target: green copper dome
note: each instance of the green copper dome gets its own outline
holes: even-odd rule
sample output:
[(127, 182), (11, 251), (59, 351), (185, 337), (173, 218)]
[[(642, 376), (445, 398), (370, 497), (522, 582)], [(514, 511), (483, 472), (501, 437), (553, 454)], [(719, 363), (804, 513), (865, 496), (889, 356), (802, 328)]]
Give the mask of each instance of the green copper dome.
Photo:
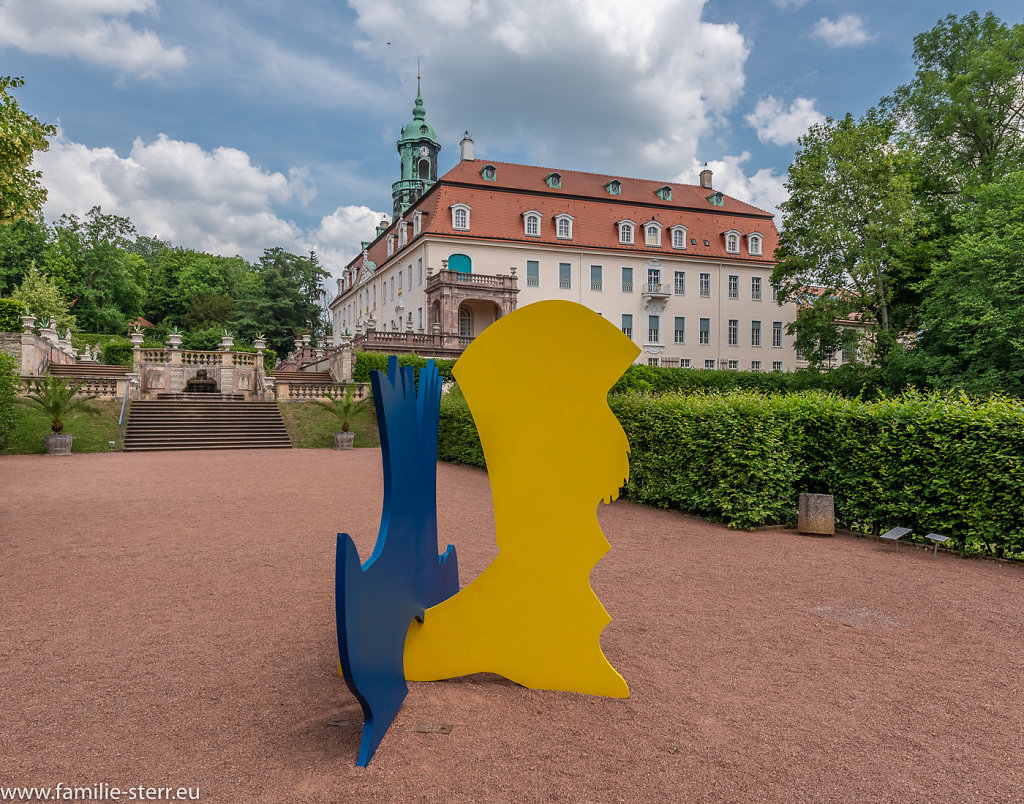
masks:
[(401, 133), (401, 140), (409, 140), (428, 139), (434, 142), (438, 141), (434, 130), (425, 120), (425, 110), (422, 99), (418, 79), (417, 94), (413, 111), (413, 121), (404, 126)]

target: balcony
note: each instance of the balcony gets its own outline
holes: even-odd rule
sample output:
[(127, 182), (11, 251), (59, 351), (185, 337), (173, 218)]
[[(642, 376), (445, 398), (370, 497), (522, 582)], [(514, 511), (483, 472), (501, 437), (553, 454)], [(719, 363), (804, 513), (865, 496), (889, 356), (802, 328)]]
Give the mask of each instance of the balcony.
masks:
[(478, 288), (483, 290), (504, 289), (514, 291), (518, 289), (516, 276), (498, 276), (470, 273), (465, 273), (444, 269), (428, 277), (426, 286), (427, 292), (445, 285), (456, 285), (464, 289)]
[(642, 293), (644, 297), (655, 299), (667, 299), (671, 294), (671, 286), (667, 284), (652, 282), (648, 282), (643, 287)]
[(473, 338), (451, 334), (414, 332), (382, 331), (371, 330), (354, 337), (353, 346), (356, 351), (379, 352), (390, 354), (405, 354), (413, 352), (424, 357), (457, 358), (468, 345), (472, 342)]

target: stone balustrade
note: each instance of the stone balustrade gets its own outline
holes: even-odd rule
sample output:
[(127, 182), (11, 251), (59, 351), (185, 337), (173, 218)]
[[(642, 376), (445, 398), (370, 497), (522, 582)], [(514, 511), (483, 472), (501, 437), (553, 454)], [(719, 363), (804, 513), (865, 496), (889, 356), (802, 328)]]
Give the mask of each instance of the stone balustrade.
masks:
[[(327, 400), (329, 394), (336, 397), (343, 397), (349, 383), (327, 382), (297, 382), (278, 379), (275, 385), (277, 399), (281, 401), (292, 400), (310, 400), (314, 399)], [(370, 394), (370, 387), (368, 383), (355, 383), (353, 397), (358, 400), (364, 398)]]

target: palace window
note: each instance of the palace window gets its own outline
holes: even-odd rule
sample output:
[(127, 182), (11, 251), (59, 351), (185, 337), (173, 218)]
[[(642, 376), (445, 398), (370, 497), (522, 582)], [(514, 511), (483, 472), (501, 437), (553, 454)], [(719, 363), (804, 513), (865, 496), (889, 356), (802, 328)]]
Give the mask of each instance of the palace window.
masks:
[(704, 359), (704, 369), (715, 369), (715, 359)]
[(710, 345), (710, 318), (700, 318), (699, 325), (699, 344), (704, 345)]
[(686, 249), (687, 233), (687, 229), (683, 226), (673, 226), (670, 230), (672, 247), (676, 249)]
[(738, 319), (729, 319), (727, 327), (727, 346), (738, 346)]
[(387, 235), (387, 256), (390, 257), (394, 255), (395, 249), (395, 235)]
[(756, 277), (751, 277), (751, 301), (762, 301), (762, 281), (761, 277), (754, 276)]
[(536, 237), (540, 237), (540, 228), (541, 216), (539, 212), (531, 210), (524, 213), (524, 232), (526, 236)]
[(473, 320), (472, 311), (467, 307), (463, 306), (459, 308), (458, 318), (459, 334), (460, 337), (473, 337)]
[(674, 335), (673, 342), (676, 344), (685, 344), (685, 317), (674, 317)]
[(751, 361), (751, 365), (750, 367), (751, 371), (757, 372), (761, 371), (761, 365), (762, 365), (760, 360)]
[(422, 230), (422, 221), (423, 213), (418, 211), (413, 214), (413, 233), (414, 237), (419, 235)]
[(621, 327), (622, 331), (627, 337), (632, 338), (633, 317), (632, 314), (622, 314), (621, 319)]
[(633, 293), (633, 267), (622, 267), (621, 272), (621, 280), (622, 292), (627, 293)]
[(644, 224), (645, 240), (645, 245), (655, 247), (660, 247), (661, 243), (661, 234), (662, 226), (654, 220)]
[(680, 361), (680, 368), (691, 368), (691, 359), (687, 358), (681, 358)]
[(471, 208), (465, 204), (456, 204), (451, 206), (452, 216), (452, 228), (458, 230), (469, 230), (470, 226), (470, 214)]
[(609, 194), (614, 195), (621, 195), (621, 183), (618, 179), (613, 179), (604, 185), (604, 187)]
[(783, 344), (783, 322), (776, 321), (772, 323), (772, 348), (781, 348)]
[(529, 260), (527, 262), (527, 287), (539, 287), (539, 261)]
[(648, 343), (657, 344), (661, 342), (660, 335), (660, 317), (656, 315), (649, 315), (648, 330)]
[(681, 296), (685, 296), (685, 284), (686, 276), (685, 271), (674, 271), (674, 280), (673, 289), (674, 295)]
[(560, 174), (556, 172), (552, 172), (545, 177), (545, 182), (550, 188), (559, 189), (561, 188), (561, 178)]
[(627, 244), (632, 245), (634, 241), (634, 223), (628, 220), (618, 221), (619, 237), (620, 244)]
[(423, 282), (423, 259), (418, 257), (417, 266), (417, 284), (422, 286)]
[(660, 200), (667, 201), (672, 201), (672, 191), (670, 186), (666, 185), (656, 190), (655, 193)]
[(738, 275), (728, 275), (728, 298), (735, 300), (739, 298), (739, 291), (738, 287), (739, 283), (739, 279)]
[(773, 361), (772, 366), (772, 371), (782, 371), (784, 370), (782, 361)]
[(572, 228), (573, 216), (566, 214), (555, 215), (556, 227), (556, 236), (560, 239), (572, 239)]
[(398, 235), (399, 239), (398, 246), (401, 247), (405, 246), (407, 242), (407, 226), (405, 221), (400, 217), (398, 228)]
[(761, 321), (757, 320), (751, 321), (751, 347), (761, 347)]
[(496, 181), (496, 168), (492, 165), (488, 164), (481, 169), (480, 174), (484, 180), (491, 181)]
[(571, 263), (559, 263), (559, 285), (560, 289), (571, 289)]
[(702, 273), (699, 274), (699, 294), (701, 298), (711, 298), (711, 277), (710, 273)]
[(727, 367), (730, 370), (739, 370), (739, 360), (728, 360)]
[(762, 252), (762, 246), (761, 248), (762, 239), (760, 234), (750, 234), (747, 236), (748, 240), (748, 253), (753, 256), (760, 256)]
[(591, 291), (602, 291), (603, 287), (603, 269), (601, 265), (591, 265), (591, 278), (590, 287)]
[(738, 254), (740, 250), (739, 247), (740, 233), (736, 231), (730, 231), (725, 233), (726, 252), (732, 254)]

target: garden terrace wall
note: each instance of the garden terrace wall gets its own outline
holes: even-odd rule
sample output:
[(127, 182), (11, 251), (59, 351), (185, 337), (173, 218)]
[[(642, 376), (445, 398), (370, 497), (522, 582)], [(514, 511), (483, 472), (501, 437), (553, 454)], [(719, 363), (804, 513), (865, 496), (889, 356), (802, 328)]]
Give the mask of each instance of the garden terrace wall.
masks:
[[(687, 511), (740, 528), (795, 521), (799, 492), (833, 493), (839, 523), (864, 531), (876, 531), (898, 525), (911, 527), (919, 537), (931, 531), (947, 534), (961, 551), (1024, 559), (1024, 404), (999, 397), (979, 402), (957, 395), (912, 393), (871, 403), (813, 392), (768, 396), (741, 390), (721, 394), (611, 395), (608, 401), (627, 434), (631, 450), (628, 496), (639, 502)], [(483, 466), (483, 456), (466, 402), (446, 397), (442, 402), (440, 459)]]

